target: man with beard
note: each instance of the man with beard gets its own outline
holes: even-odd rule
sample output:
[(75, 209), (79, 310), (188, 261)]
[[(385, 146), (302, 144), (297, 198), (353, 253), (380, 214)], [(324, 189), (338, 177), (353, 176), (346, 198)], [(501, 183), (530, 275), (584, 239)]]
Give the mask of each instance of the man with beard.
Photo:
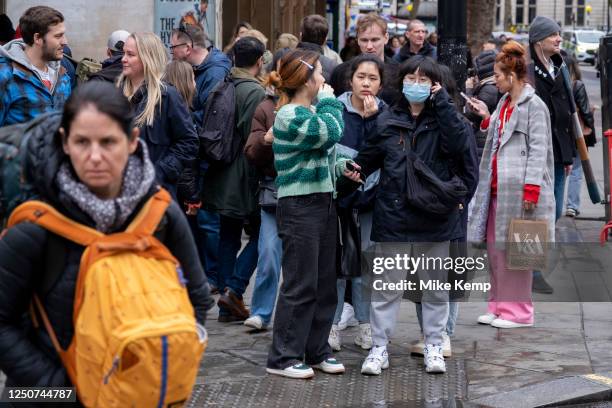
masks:
[(70, 79), (61, 63), (64, 47), (67, 43), (63, 15), (55, 9), (44, 6), (37, 6), (28, 9), (20, 19), (19, 23), (22, 39), (14, 40), (0, 48), (0, 126), (27, 122), (39, 115), (50, 111), (61, 110), (71, 91)]

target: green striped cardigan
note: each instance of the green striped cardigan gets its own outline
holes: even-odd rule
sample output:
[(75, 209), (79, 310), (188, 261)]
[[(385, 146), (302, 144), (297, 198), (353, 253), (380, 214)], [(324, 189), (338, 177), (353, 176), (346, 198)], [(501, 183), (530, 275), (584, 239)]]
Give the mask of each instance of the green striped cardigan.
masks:
[(318, 95), (319, 102), (316, 106), (309, 109), (301, 105), (289, 104), (282, 106), (277, 113), (273, 128), (274, 139), (273, 147), (275, 166), (277, 173), (276, 184), (278, 188), (278, 198), (319, 193), (333, 192), (335, 197), (335, 181), (337, 177), (341, 176), (346, 167), (347, 158), (337, 158), (335, 147), (342, 137), (344, 124), (342, 116), (343, 104), (334, 98), (333, 94), (323, 92)]

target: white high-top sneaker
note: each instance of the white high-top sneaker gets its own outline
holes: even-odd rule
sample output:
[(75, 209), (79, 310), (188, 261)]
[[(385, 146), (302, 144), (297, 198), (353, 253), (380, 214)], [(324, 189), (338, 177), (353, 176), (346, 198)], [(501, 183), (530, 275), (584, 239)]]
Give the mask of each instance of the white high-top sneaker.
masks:
[(354, 340), (355, 344), (359, 346), (363, 349), (368, 350), (372, 348), (372, 339), (371, 328), (369, 323), (364, 323), (359, 325), (359, 333)]
[(341, 339), (337, 324), (332, 326), (328, 339), (328, 342), (333, 351), (340, 351), (341, 349)]

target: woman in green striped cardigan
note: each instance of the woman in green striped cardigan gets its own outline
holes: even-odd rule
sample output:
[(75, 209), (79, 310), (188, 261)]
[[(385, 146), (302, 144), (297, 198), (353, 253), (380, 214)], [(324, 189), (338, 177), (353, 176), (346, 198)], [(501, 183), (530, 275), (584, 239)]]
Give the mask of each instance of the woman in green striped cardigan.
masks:
[[(335, 359), (327, 341), (336, 307), (336, 255), (337, 221), (335, 197), (336, 178), (342, 175), (359, 182), (359, 172), (347, 170), (348, 159), (337, 157), (335, 147), (343, 133), (342, 104), (334, 98), (333, 89), (324, 83), (318, 53), (295, 49), (281, 59), (279, 70), (270, 74), (270, 80), (280, 94), (278, 110), (273, 128), (273, 147), (278, 189), (277, 222), (283, 249), (282, 269), (283, 281), (277, 303), (273, 331), (273, 342), (268, 358), (267, 369), (269, 373), (295, 378), (308, 378), (314, 376), (313, 367), (328, 373), (344, 373), (344, 366)], [(315, 97), (320, 102), (315, 106), (311, 106)]]

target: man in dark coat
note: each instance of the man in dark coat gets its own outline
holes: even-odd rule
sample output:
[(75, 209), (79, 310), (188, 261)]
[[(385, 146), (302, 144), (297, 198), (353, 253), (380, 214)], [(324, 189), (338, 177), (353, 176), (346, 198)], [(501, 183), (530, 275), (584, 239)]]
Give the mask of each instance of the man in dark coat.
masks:
[[(384, 71), (383, 86), (378, 96), (388, 105), (392, 105), (401, 95), (397, 85), (397, 75), (399, 64), (392, 58), (385, 56), (385, 46), (389, 40), (386, 21), (381, 17), (373, 12), (359, 18), (356, 25), (357, 41), (360, 48), (360, 52), (374, 55), (384, 62)], [(330, 84), (334, 89), (334, 93), (337, 97), (350, 90), (350, 87), (348, 75), (350, 71), (351, 61), (346, 61), (335, 68), (331, 77)]]
[(107, 54), (108, 58), (102, 62), (102, 69), (99, 71), (90, 75), (88, 80), (100, 80), (115, 83), (122, 72), (122, 59), (124, 54), (123, 47), (130, 33), (124, 30), (116, 30), (109, 36), (107, 44)]
[[(225, 322), (244, 320), (250, 316), (241, 298), (257, 265), (257, 250), (260, 220), (257, 211), (257, 196), (258, 178), (255, 170), (246, 160), (243, 149), (251, 130), (252, 119), (256, 108), (265, 96), (265, 91), (256, 78), (262, 70), (265, 47), (260, 41), (253, 37), (245, 37), (238, 40), (233, 47), (235, 65), (230, 74), (234, 83), (236, 104), (235, 111), (235, 137), (241, 140), (238, 156), (231, 164), (224, 166), (211, 165), (205, 175), (202, 200), (205, 208), (220, 214), (220, 229), (218, 287), (222, 294), (218, 302), (220, 307), (219, 322)], [(242, 231), (248, 221), (250, 229), (250, 240), (237, 259), (241, 246)]]
[[(552, 19), (542, 16), (537, 16), (530, 26), (529, 35), (530, 52), (533, 61), (528, 68), (528, 72), (535, 86), (536, 93), (546, 104), (551, 116), (554, 159), (554, 194), (556, 202), (556, 210), (555, 219), (560, 218), (563, 210), (565, 187), (565, 180), (570, 171), (576, 152), (576, 148), (574, 136), (572, 129), (571, 102), (568, 98), (572, 97), (565, 87), (560, 68), (564, 65), (560, 50), (561, 38), (559, 25)], [(552, 293), (553, 289), (544, 279), (540, 271), (534, 271), (533, 290), (539, 293)]]
[(571, 167), (576, 151), (574, 135), (572, 129), (572, 121), (569, 95), (560, 72), (563, 62), (560, 52), (561, 37), (559, 25), (550, 18), (539, 16), (531, 23), (529, 34), (530, 52), (534, 61), (528, 68), (529, 75), (533, 78), (537, 95), (546, 103), (551, 115), (555, 169), (554, 189), (556, 204), (556, 220), (561, 216), (563, 207), (565, 183), (565, 179)]
[(396, 54), (394, 58), (397, 62), (402, 63), (415, 55), (421, 55), (430, 57), (437, 60), (437, 49), (426, 40), (427, 34), (427, 30), (423, 22), (415, 19), (409, 23), (405, 34), (407, 40), (400, 50), (398, 54)]
[(329, 83), (333, 71), (337, 65), (335, 61), (325, 56), (322, 47), (326, 42), (329, 29), (327, 21), (325, 18), (319, 15), (307, 15), (302, 21), (300, 32), (300, 43), (298, 43), (297, 48), (316, 52), (321, 55), (319, 60), (322, 66), (324, 79)]

